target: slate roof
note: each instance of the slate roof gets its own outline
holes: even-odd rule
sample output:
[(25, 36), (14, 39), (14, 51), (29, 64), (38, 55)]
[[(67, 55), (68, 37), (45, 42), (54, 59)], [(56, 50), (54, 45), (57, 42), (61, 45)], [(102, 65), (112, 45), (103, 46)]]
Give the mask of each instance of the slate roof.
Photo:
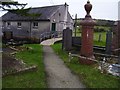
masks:
[[(34, 20), (49, 20), (52, 15), (56, 12), (57, 12), (57, 10), (61, 7), (65, 5), (53, 5), (55, 6), (51, 6), (41, 7), (32, 8), (27, 12), (31, 14), (31, 13), (38, 14), (42, 14), (36, 18), (35, 17)], [(33, 20), (33, 19), (32, 17), (24, 16), (17, 14), (9, 12), (8, 12), (2, 16), (2, 20), (5, 21), (16, 21), (21, 20), (19, 21), (28, 20)]]

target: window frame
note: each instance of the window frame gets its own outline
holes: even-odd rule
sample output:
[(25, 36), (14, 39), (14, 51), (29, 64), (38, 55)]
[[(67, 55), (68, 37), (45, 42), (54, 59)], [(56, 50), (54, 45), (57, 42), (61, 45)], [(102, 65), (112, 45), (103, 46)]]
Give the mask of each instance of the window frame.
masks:
[(11, 22), (6, 22), (6, 25), (7, 29), (10, 29), (11, 25)]
[(21, 22), (17, 22), (17, 27), (20, 28), (22, 27), (22, 23)]
[(33, 22), (33, 28), (38, 29), (39, 24), (37, 23), (39, 22)]

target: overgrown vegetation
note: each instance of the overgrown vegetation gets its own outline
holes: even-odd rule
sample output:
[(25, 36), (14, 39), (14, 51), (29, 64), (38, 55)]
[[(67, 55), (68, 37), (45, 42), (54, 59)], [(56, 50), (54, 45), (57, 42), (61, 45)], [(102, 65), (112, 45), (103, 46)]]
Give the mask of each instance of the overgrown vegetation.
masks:
[(68, 59), (68, 53), (62, 50), (61, 49), (61, 45), (59, 42), (58, 44), (52, 45), (52, 47), (56, 53), (61, 57), (59, 58), (62, 58), (64, 62), (72, 71), (73, 72), (77, 74), (79, 76), (81, 81), (87, 86), (85, 87), (92, 88), (118, 88), (120, 87), (119, 80), (120, 78), (110, 75), (106, 74), (99, 73), (101, 72), (94, 66), (91, 66), (83, 65), (79, 63), (78, 62), (78, 58), (73, 58), (71, 62), (69, 64)]
[(35, 71), (29, 72), (25, 72), (18, 74), (14, 75), (10, 75), (2, 78), (2, 84), (3, 88), (45, 88), (47, 87), (46, 82), (46, 80), (44, 68), (43, 59), (42, 46), (41, 46), (38, 44), (28, 44), (23, 46), (27, 47), (31, 47), (32, 49), (21, 51), (16, 54), (16, 57), (23, 60), (26, 64), (31, 65), (37, 65), (37, 70)]

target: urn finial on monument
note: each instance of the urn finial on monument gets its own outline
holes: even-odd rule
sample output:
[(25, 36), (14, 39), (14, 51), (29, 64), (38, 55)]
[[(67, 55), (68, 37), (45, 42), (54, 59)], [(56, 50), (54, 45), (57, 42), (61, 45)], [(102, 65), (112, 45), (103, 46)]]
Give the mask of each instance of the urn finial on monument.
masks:
[(87, 1), (87, 5), (86, 3), (84, 7), (85, 9), (87, 14), (86, 17), (90, 17), (90, 12), (92, 9), (92, 3), (91, 5), (89, 0)]

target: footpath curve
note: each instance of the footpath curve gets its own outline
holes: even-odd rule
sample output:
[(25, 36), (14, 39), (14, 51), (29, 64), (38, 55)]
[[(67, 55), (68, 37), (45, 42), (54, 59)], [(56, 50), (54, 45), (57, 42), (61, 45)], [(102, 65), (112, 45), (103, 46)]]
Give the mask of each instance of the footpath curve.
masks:
[[(63, 59), (62, 61), (60, 57), (59, 59), (59, 56), (55, 54), (53, 50), (50, 46), (50, 45), (54, 44), (53, 39), (48, 39), (50, 40), (43, 41), (41, 44), (43, 45), (44, 61), (45, 69), (47, 74), (47, 78), (48, 88), (85, 88), (85, 87), (79, 80), (78, 76), (75, 75), (69, 70), (70, 69), (66, 67), (63, 61)], [(54, 39), (54, 41), (58, 41), (60, 39), (56, 38), (58, 39)]]

